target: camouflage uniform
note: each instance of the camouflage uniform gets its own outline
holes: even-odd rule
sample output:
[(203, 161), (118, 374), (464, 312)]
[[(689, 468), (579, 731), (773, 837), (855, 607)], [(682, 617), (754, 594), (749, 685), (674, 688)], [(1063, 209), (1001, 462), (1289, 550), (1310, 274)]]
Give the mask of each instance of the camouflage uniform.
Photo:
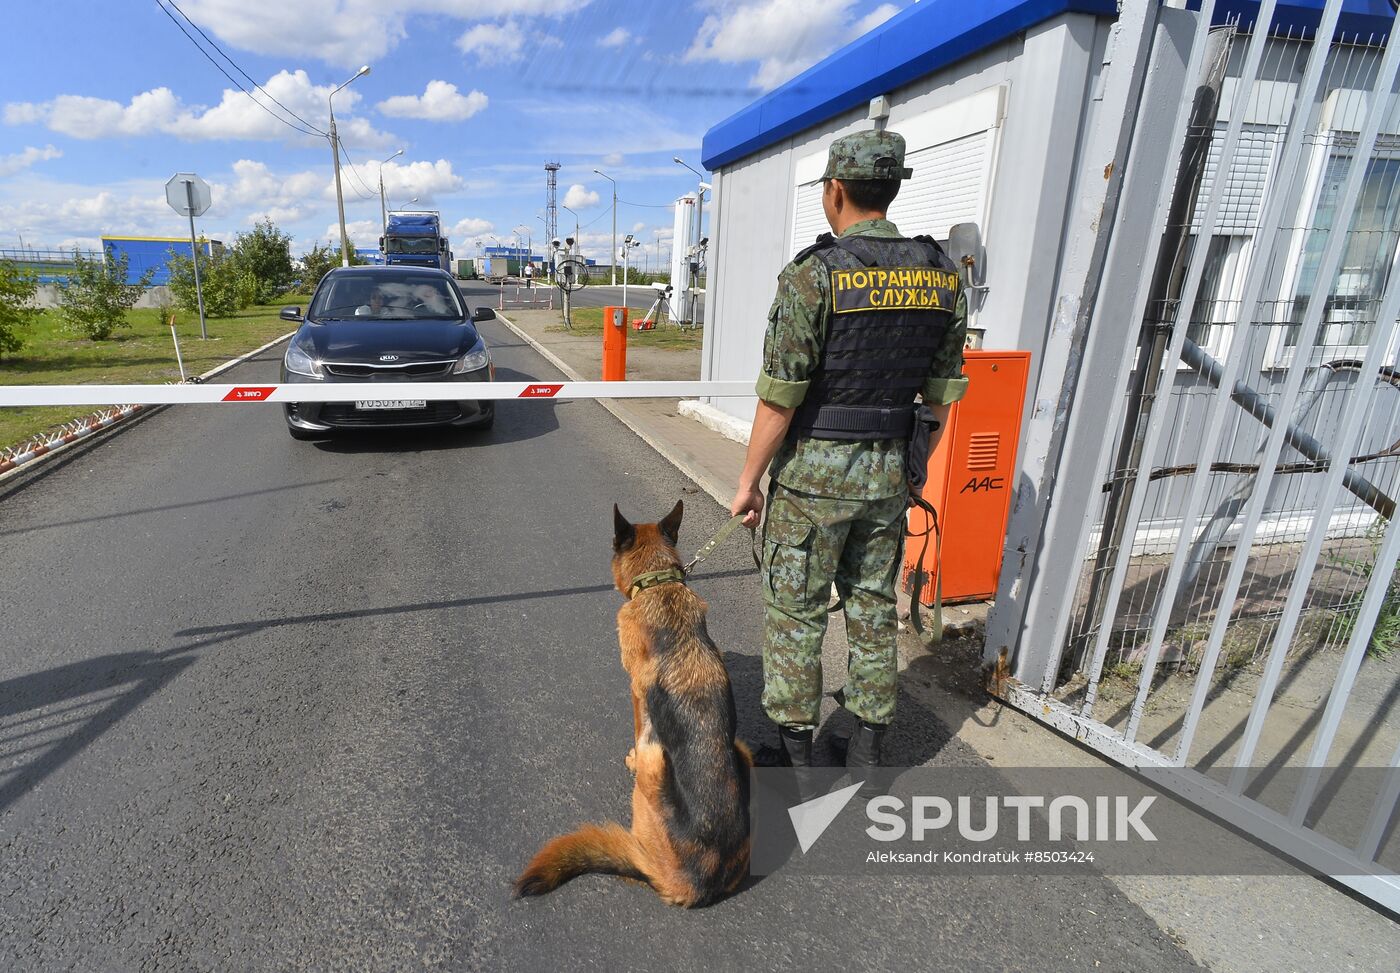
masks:
[[(765, 605), (763, 709), (774, 722), (798, 728), (815, 727), (819, 720), (821, 689), (821, 651), (833, 581), (843, 601), (850, 649), (844, 706), (868, 723), (889, 724), (894, 716), (897, 663), (895, 594), (907, 507), (904, 439), (849, 441), (790, 437), (779, 449), (770, 468), (770, 495), (764, 531)], [(755, 390), (760, 398), (781, 408), (801, 405), (815, 368), (820, 364), (832, 305), (828, 272), (814, 255), (785, 266), (781, 272), (765, 338), (764, 366)], [(949, 404), (962, 398), (968, 382), (961, 375), (966, 324), (964, 303), (961, 299), (921, 393), (926, 404)], [(883, 135), (865, 132), (865, 142), (845, 138), (835, 145), (826, 176), (870, 179), (848, 163), (870, 165), (861, 152), (890, 154)], [(882, 218), (850, 225), (840, 236), (901, 237), (894, 224)], [(842, 159), (840, 149), (853, 141), (852, 159)], [(903, 144), (899, 139), (897, 156), (902, 164)]]

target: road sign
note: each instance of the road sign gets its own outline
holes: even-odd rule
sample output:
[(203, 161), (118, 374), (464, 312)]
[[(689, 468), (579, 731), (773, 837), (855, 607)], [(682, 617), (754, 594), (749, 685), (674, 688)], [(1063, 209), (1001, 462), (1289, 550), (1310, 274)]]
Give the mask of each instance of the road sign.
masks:
[(171, 207), (180, 215), (190, 217), (202, 216), (211, 205), (211, 193), (209, 185), (194, 173), (177, 173), (166, 183), (166, 198)]
[(176, 212), (187, 217), (190, 223), (191, 255), (202, 339), (208, 338), (200, 275), (199, 244), (196, 236), (194, 218), (204, 214), (211, 204), (211, 188), (195, 173), (177, 173), (166, 184), (167, 201)]

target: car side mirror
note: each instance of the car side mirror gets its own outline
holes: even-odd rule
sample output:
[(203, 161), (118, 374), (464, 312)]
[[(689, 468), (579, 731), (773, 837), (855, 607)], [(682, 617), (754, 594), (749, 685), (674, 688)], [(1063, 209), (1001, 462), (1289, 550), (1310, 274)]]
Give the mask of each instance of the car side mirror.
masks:
[(476, 322), (491, 320), (495, 320), (497, 316), (493, 308), (487, 307), (477, 307), (471, 316), (471, 321)]
[(303, 316), (301, 306), (286, 306), (281, 309), (279, 315), (280, 319), (290, 321), (294, 321), (298, 322), (303, 321)]

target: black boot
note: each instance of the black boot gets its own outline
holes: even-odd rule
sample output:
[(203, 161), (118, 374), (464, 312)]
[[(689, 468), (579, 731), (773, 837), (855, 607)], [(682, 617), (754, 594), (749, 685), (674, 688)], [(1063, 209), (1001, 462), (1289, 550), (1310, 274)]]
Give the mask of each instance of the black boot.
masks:
[(810, 729), (798, 729), (786, 726), (779, 726), (779, 735), (782, 752), (781, 758), (781, 766), (806, 768), (811, 767), (814, 731)]
[(845, 766), (850, 770), (862, 770), (879, 768), (881, 764), (881, 753), (883, 738), (888, 725), (870, 723), (860, 720), (847, 743)]
[(779, 725), (779, 742), (777, 746), (763, 744), (753, 755), (754, 765), (760, 767), (810, 767), (814, 734), (812, 730), (801, 730)]
[(845, 765), (849, 772), (851, 780), (862, 784), (858, 793), (861, 799), (868, 800), (884, 793), (887, 788), (887, 774), (880, 771), (882, 745), (887, 726), (860, 720), (848, 741)]

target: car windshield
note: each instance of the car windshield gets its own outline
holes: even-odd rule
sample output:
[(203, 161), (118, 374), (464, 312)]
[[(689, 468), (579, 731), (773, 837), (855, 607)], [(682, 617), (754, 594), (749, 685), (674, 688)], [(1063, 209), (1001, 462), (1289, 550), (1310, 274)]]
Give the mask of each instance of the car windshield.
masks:
[(462, 319), (466, 316), (453, 289), (446, 280), (421, 277), (400, 276), (382, 273), (353, 273), (332, 275), (317, 292), (309, 313), (312, 318), (348, 318), (382, 320)]
[(386, 252), (404, 254), (433, 254), (437, 252), (436, 237), (419, 237), (389, 236), (386, 240)]

